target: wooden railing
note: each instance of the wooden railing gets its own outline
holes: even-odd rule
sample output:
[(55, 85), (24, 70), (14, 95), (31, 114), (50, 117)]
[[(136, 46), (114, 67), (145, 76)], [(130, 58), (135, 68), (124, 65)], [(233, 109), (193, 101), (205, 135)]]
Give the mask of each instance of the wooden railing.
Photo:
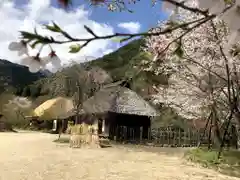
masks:
[(149, 143), (153, 144), (157, 146), (187, 147), (190, 146), (197, 146), (201, 138), (201, 144), (208, 144), (208, 134), (203, 134), (202, 130), (201, 132), (196, 130), (188, 129), (182, 130), (184, 129), (170, 127), (152, 128), (153, 129), (148, 128), (147, 132), (142, 128), (144, 127), (135, 127), (133, 128), (124, 126), (120, 126), (115, 128), (115, 130), (111, 130), (111, 138), (119, 142), (143, 143)]

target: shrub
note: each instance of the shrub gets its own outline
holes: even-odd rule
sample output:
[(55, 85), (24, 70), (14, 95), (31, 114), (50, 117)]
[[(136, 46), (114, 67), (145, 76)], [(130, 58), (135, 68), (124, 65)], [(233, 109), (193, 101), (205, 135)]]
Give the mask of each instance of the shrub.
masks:
[(221, 158), (218, 159), (218, 150), (212, 149), (214, 150), (209, 150), (206, 148), (197, 148), (189, 151), (185, 154), (185, 157), (189, 160), (193, 162), (199, 163), (205, 167), (212, 168), (219, 171), (224, 174), (240, 177), (240, 151), (236, 150), (232, 150), (224, 151), (222, 154)]

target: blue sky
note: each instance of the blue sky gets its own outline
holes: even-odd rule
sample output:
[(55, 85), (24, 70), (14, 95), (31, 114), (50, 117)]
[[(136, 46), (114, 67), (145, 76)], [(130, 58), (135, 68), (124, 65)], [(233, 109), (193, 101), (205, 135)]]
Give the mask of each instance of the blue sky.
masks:
[[(42, 23), (50, 23), (52, 20), (56, 22), (68, 32), (77, 37), (82, 38), (90, 37), (89, 35), (83, 27), (83, 25), (87, 25), (95, 32), (100, 35), (108, 35), (117, 32), (121, 32), (125, 33), (146, 31), (150, 28), (156, 26), (157, 22), (166, 19), (167, 15), (161, 10), (161, 4), (156, 4), (153, 8), (151, 5), (151, 1), (143, 0), (129, 7), (134, 11), (133, 13), (125, 12), (110, 12), (104, 7), (91, 7), (86, 4), (87, 0), (73, 0), (73, 5), (70, 10), (66, 11), (59, 7), (56, 0), (53, 1), (49, 0), (15, 0), (11, 1), (5, 0), (0, 3), (0, 21), (1, 19), (0, 36), (0, 58), (9, 60), (13, 62), (19, 63), (19, 59), (22, 59), (14, 52), (10, 52), (7, 47), (10, 42), (19, 40), (19, 31), (21, 30), (33, 32), (33, 29), (36, 27), (39, 33), (57, 38), (61, 38), (58, 34), (49, 32), (42, 27)], [(61, 45), (53, 45), (58, 55), (62, 60), (63, 64), (68, 64), (72, 61), (81, 62), (89, 58), (84, 57), (92, 57), (96, 58), (113, 51), (123, 45), (112, 41), (113, 40), (99, 40), (90, 43), (87, 47), (83, 48), (80, 53), (74, 54), (69, 54), (69, 44)], [(44, 48), (41, 53), (43, 56), (49, 53), (49, 49)], [(33, 55), (38, 51), (35, 49), (30, 51)]]
[[(108, 11), (106, 7), (96, 7), (90, 6), (84, 1), (86, 0), (73, 0), (72, 6), (70, 7), (70, 11), (74, 11), (82, 5), (91, 12), (91, 16), (90, 14), (91, 19), (101, 23), (106, 23), (112, 25), (116, 30), (117, 31), (123, 31), (123, 29), (118, 27), (118, 23), (126, 21), (139, 22), (141, 25), (141, 31), (145, 31), (155, 26), (157, 22), (166, 19), (167, 17), (166, 13), (162, 11), (161, 7), (161, 3), (159, 3), (154, 6), (152, 6), (151, 1), (143, 0), (140, 1), (135, 4), (130, 4), (128, 7), (135, 12), (131, 13), (130, 13), (126, 11), (124, 12), (112, 12)], [(15, 1), (17, 7), (20, 7), (27, 4), (28, 0), (14, 0), (14, 3)], [(61, 8), (57, 2), (57, 0), (53, 0), (52, 2), (51, 0), (51, 5), (57, 8)]]
[[(117, 25), (120, 22), (128, 21), (139, 22), (141, 25), (141, 31), (145, 31), (155, 26), (158, 21), (167, 18), (167, 16), (161, 9), (161, 3), (159, 3), (154, 6), (152, 6), (151, 1), (145, 0), (140, 0), (142, 1), (136, 3), (129, 6), (128, 7), (135, 12), (131, 13), (130, 13), (126, 11), (124, 12), (110, 12), (106, 9), (108, 8), (100, 7), (93, 7), (85, 6), (88, 8), (92, 11), (92, 16), (91, 14), (92, 19), (98, 21), (96, 22), (108, 23), (112, 25), (116, 28), (117, 31), (122, 31), (122, 29), (118, 28)], [(81, 5), (81, 1), (75, 0), (73, 2), (73, 9)], [(52, 5), (56, 6), (56, 2)]]
[[(119, 12), (111, 12), (105, 7), (96, 7), (90, 6), (86, 3), (81, 3), (84, 1), (74, 0), (73, 1), (72, 5), (69, 10), (73, 10), (77, 8), (82, 5), (83, 5), (88, 9), (91, 11), (91, 19), (101, 23), (106, 23), (114, 27), (115, 31), (118, 32), (129, 32), (124, 29), (117, 26), (121, 22), (137, 22), (141, 25), (140, 26), (139, 32), (146, 31), (151, 28), (155, 27), (158, 22), (167, 18), (167, 14), (163, 11), (162, 10), (161, 3), (159, 3), (154, 6), (152, 6), (151, 1), (143, 0), (140, 1), (135, 4), (131, 4), (128, 6), (130, 10), (133, 10), (133, 14), (127, 11)], [(59, 3), (58, 5), (56, 1), (53, 1), (52, 5), (56, 7), (60, 8)], [(125, 45), (127, 43), (122, 43), (121, 46)]]

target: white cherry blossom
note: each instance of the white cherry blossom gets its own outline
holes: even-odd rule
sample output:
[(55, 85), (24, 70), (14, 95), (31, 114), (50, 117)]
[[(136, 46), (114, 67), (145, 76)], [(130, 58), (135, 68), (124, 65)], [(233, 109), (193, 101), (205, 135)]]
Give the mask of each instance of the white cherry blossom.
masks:
[(26, 54), (28, 54), (27, 44), (23, 41), (19, 41), (21, 42), (11, 42), (8, 47), (9, 50), (13, 51), (17, 51), (19, 56)]
[(20, 61), (22, 65), (24, 65), (28, 67), (30, 72), (35, 73), (39, 71), (40, 69), (44, 69), (46, 65), (48, 62), (44, 60), (46, 59), (41, 58), (37, 55), (38, 56), (29, 56), (25, 57)]
[(40, 53), (37, 54), (37, 56), (31, 56), (28, 54), (28, 50), (27, 45), (24, 41), (19, 41), (21, 42), (12, 42), (10, 43), (8, 48), (12, 51), (18, 51), (18, 55), (20, 56), (22, 55), (26, 55), (28, 56), (24, 56), (20, 61), (21, 64), (28, 67), (30, 72), (35, 73), (39, 71), (40, 69), (44, 69), (48, 63), (51, 63), (54, 67), (58, 69), (61, 68), (61, 62), (60, 58), (56, 55), (55, 51), (51, 51), (48, 56), (43, 57), (39, 57), (40, 55)]
[[(163, 73), (169, 75), (169, 83), (167, 87), (158, 86), (159, 93), (154, 96), (155, 102), (157, 101), (168, 105), (176, 110), (181, 115), (187, 118), (201, 117), (205, 117), (211, 109), (210, 107), (216, 99), (219, 111), (226, 114), (228, 110), (225, 106), (224, 101), (227, 101), (225, 94), (227, 85), (225, 80), (227, 77), (225, 66), (226, 62), (219, 48), (219, 44), (226, 48), (230, 40), (229, 37), (231, 32), (220, 18), (213, 19), (213, 23), (216, 28), (218, 38), (216, 39), (215, 32), (210, 22), (205, 23), (194, 29), (181, 39), (181, 43), (182, 55), (177, 55), (176, 50), (179, 46), (178, 42), (175, 41), (186, 30), (180, 29), (176, 30), (172, 33), (146, 38), (146, 52), (150, 52), (153, 56), (153, 59), (148, 62), (144, 62), (145, 67), (144, 70), (148, 71), (152, 71), (156, 74)], [(178, 12), (181, 17), (177, 20), (182, 23), (202, 18), (202, 16), (188, 11), (181, 8), (180, 7)], [(231, 57), (229, 52), (226, 56), (228, 60), (228, 64), (230, 68), (230, 72), (233, 72), (235, 66), (238, 73), (240, 71), (240, 67), (237, 57)], [(156, 28), (152, 30), (156, 32), (169, 26), (167, 22), (163, 22)], [(197, 7), (192, 0), (189, 4), (192, 7)], [(240, 40), (235, 33), (234, 41)]]
[(52, 51), (48, 56), (49, 59), (50, 57), (49, 62), (51, 62), (52, 65), (56, 68), (61, 68), (61, 62), (60, 58), (56, 55), (55, 51)]
[(41, 66), (36, 62), (34, 62), (28, 67), (30, 72), (33, 73), (37, 73), (41, 68)]

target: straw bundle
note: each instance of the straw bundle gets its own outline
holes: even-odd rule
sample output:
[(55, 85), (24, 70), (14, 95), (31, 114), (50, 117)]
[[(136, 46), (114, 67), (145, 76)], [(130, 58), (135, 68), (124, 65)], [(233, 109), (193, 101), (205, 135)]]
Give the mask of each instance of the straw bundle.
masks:
[(99, 145), (99, 140), (97, 132), (97, 130), (94, 126), (83, 123), (78, 125), (70, 126), (71, 132), (70, 143), (70, 147), (80, 147), (87, 146), (98, 147)]

